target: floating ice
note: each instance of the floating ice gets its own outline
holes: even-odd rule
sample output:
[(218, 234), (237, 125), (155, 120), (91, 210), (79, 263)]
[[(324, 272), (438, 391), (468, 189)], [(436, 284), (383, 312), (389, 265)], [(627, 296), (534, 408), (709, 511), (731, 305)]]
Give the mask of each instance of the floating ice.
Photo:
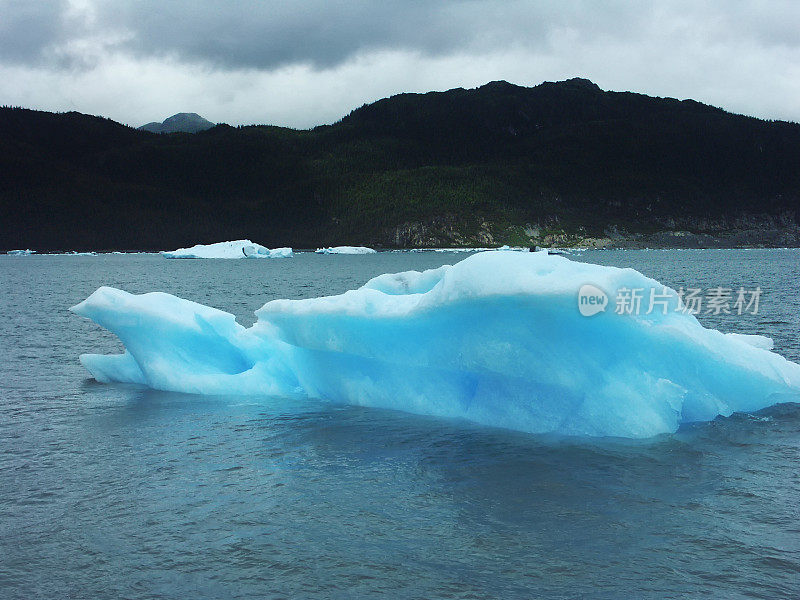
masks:
[(182, 248), (172, 251), (162, 251), (161, 253), (164, 257), (172, 259), (215, 259), (268, 258), (286, 258), (294, 256), (292, 249), (287, 247), (274, 249), (270, 249), (247, 240), (232, 241), (215, 243), (206, 245), (198, 244), (190, 248)]
[[(543, 253), (485, 252), (434, 270), (381, 275), (361, 287), (338, 296), (301, 300), (273, 300), (257, 311), (258, 320), (250, 329), (239, 325), (231, 314), (162, 293), (134, 295), (104, 286), (72, 309), (116, 334), (127, 348), (121, 356), (83, 355), (80, 361), (101, 382), (132, 382), (164, 390), (218, 394), (226, 393), (275, 395), (398, 409), (415, 413), (467, 419), (479, 423), (531, 432), (554, 432), (577, 435), (643, 437), (676, 430), (681, 423), (711, 419), (737, 411), (753, 411), (781, 401), (800, 399), (800, 366), (762, 348), (765, 339), (729, 335), (703, 327), (693, 316), (680, 311), (678, 294), (635, 271), (576, 262)], [(624, 288), (658, 292), (659, 303), (654, 311), (620, 315), (613, 307), (585, 318), (578, 309), (578, 290), (588, 285), (607, 293)]]
[(410, 252), (414, 253), (427, 252), (436, 252), (443, 253), (447, 252), (458, 253), (469, 253), (482, 252), (491, 250), (506, 251), (514, 251), (527, 252), (531, 249), (528, 247), (516, 246), (512, 247), (507, 245), (504, 245), (496, 248), (480, 247), (462, 247), (440, 248), (421, 248), (399, 249), (392, 250), (392, 252)]
[(727, 333), (726, 335), (732, 338), (737, 339), (758, 348), (766, 350), (774, 350), (774, 343), (773, 339), (767, 336), (757, 335), (751, 335), (735, 333)]
[(27, 249), (19, 249), (15, 250), (11, 250), (7, 251), (8, 256), (9, 255), (16, 256), (27, 256), (35, 253), (36, 251), (35, 250)]
[(355, 247), (353, 246), (339, 246), (337, 247), (319, 248), (314, 252), (321, 254), (344, 254), (349, 255), (372, 254), (376, 253), (377, 251), (371, 248), (360, 246)]

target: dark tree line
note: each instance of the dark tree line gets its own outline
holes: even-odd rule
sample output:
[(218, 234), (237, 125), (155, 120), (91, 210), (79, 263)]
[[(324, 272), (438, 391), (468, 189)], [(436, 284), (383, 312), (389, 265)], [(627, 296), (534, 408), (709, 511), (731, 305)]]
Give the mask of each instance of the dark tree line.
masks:
[(246, 237), (268, 245), (304, 247), (343, 242), (384, 243), (387, 231), (396, 225), (445, 215), (472, 216), (513, 223), (557, 221), (565, 227), (600, 233), (612, 224), (634, 231), (656, 230), (670, 219), (733, 217), (742, 214), (797, 215), (800, 198), (800, 125), (739, 116), (695, 102), (602, 91), (589, 81), (578, 79), (526, 88), (497, 81), (477, 89), (394, 96), (357, 109), (336, 124), (303, 131), (266, 126), (232, 128), (223, 124), (202, 133), (157, 135), (78, 113), (55, 114), (8, 107), (0, 108), (0, 245), (3, 249), (30, 247), (42, 250), (71, 249), (157, 249)]

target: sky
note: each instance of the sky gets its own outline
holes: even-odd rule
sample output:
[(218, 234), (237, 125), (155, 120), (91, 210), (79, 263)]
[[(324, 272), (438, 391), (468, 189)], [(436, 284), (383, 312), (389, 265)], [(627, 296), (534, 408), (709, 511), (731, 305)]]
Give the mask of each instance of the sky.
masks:
[(604, 89), (699, 100), (735, 112), (764, 118), (800, 121), (800, 2), (793, 0), (527, 0), (0, 0), (0, 104), (54, 111), (76, 111), (104, 116), (134, 126), (161, 120), (177, 112), (196, 112), (212, 121), (233, 124), (269, 124), (305, 128), (336, 121), (361, 105), (398, 93), (475, 87), (499, 79), (526, 86), (576, 77), (587, 77)]

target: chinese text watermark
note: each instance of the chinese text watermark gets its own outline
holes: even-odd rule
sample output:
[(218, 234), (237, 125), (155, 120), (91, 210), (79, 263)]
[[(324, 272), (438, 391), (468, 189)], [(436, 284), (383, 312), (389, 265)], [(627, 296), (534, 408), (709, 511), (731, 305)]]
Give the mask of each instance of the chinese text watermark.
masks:
[[(676, 291), (666, 288), (635, 288), (622, 287), (617, 290), (613, 300), (614, 313), (620, 315), (635, 315), (660, 313), (665, 315), (669, 312), (678, 312), (695, 315), (701, 314), (708, 315), (733, 314), (737, 315), (750, 314), (754, 315), (758, 314), (762, 291), (760, 287), (749, 289), (743, 287), (735, 288), (719, 287), (709, 288), (680, 288)], [(583, 316), (592, 316), (610, 308), (611, 298), (600, 288), (591, 284), (585, 284), (580, 289), (578, 295), (578, 309)]]

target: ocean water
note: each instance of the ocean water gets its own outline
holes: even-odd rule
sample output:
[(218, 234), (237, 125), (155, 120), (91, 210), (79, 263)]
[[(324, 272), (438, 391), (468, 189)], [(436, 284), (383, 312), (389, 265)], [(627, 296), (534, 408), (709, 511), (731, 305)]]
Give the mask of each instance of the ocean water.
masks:
[[(384, 253), (362, 256), (322, 256), (311, 253), (280, 260), (240, 261), (170, 261), (154, 255), (0, 257), (0, 598), (176, 598), (800, 598), (800, 405), (789, 404), (684, 427), (678, 433), (645, 440), (552, 438), (385, 410), (260, 398), (190, 396), (93, 382), (76, 359), (81, 352), (112, 352), (122, 348), (114, 337), (66, 310), (103, 284), (133, 292), (164, 291), (235, 313), (245, 326), (253, 322), (253, 311), (270, 299), (307, 297), (343, 292), (380, 273), (435, 267), (466, 256), (446, 253)], [(601, 251), (581, 253), (576, 259), (635, 268), (675, 288), (762, 288), (758, 315), (701, 315), (706, 326), (774, 337), (778, 353), (800, 362), (800, 250)]]

